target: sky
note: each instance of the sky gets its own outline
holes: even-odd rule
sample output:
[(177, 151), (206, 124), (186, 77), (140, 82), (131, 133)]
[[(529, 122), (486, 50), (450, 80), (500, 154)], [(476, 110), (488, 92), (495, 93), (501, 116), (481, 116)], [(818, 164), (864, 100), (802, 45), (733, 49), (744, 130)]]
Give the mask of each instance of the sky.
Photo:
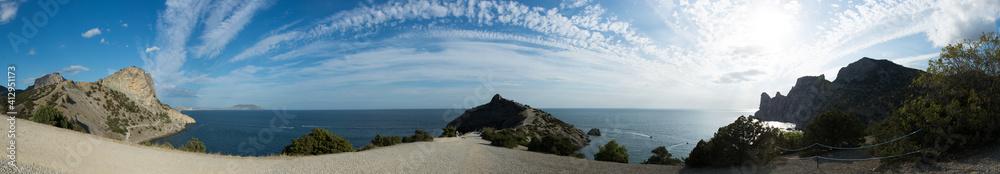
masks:
[(513, 1), (486, 0), (468, 1), (423, 0), (401, 1), (339, 1), (317, 0), (288, 1), (202, 0), (128, 1), (0, 0), (0, 32), (6, 40), (0, 47), (1, 62), (16, 66), (16, 88), (23, 89), (45, 74), (59, 72), (69, 80), (94, 82), (128, 66), (136, 66), (152, 74), (159, 100), (173, 106), (206, 107), (226, 107), (238, 104), (254, 104), (271, 109), (377, 109), (468, 108), (488, 102), (494, 93), (537, 108), (657, 108), (686, 109), (757, 109), (762, 92), (786, 94), (798, 77), (822, 75), (832, 81), (840, 68), (863, 57), (889, 60), (905, 66), (923, 70), (944, 46), (987, 32), (1000, 31), (1000, 0), (903, 0), (899, 1), (811, 0), (708, 1), (704, 0), (547, 0)]

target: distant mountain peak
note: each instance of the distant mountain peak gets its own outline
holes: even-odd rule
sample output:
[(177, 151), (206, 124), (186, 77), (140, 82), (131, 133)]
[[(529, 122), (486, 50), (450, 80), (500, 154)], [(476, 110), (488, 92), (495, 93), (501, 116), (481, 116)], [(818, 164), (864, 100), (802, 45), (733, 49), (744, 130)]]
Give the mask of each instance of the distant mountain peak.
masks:
[(46, 86), (59, 83), (64, 81), (68, 81), (58, 72), (54, 72), (50, 74), (47, 74), (34, 80), (34, 84), (33, 85), (28, 87), (26, 90), (29, 90)]

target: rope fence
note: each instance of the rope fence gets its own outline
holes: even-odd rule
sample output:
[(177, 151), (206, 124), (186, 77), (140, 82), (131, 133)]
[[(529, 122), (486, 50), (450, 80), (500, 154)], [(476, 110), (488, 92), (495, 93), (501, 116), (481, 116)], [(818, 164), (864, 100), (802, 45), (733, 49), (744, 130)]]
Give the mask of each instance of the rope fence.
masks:
[(834, 158), (818, 156), (814, 156), (801, 158), (786, 157), (782, 157), (782, 158), (794, 160), (810, 159), (814, 159), (815, 158), (828, 160), (841, 161), (856, 161), (873, 160), (890, 158), (902, 156), (911, 154), (916, 153), (923, 152), (924, 150), (923, 149), (915, 151), (891, 156), (879, 157), (868, 158), (856, 159), (850, 159)]
[[(910, 136), (922, 131), (922, 128), (911, 133), (901, 137), (888, 141), (872, 145), (857, 147), (835, 147), (818, 143), (813, 144), (802, 148), (796, 149), (788, 149), (776, 146), (775, 147), (781, 150), (786, 151), (799, 151), (807, 149), (818, 145), (824, 147), (833, 149), (848, 150), (855, 150), (867, 148), (874, 147), (882, 145), (896, 141)], [(781, 157), (783, 158), (795, 160), (810, 159), (821, 159), (839, 161), (856, 161), (873, 160), (891, 158), (922, 152), (924, 151), (923, 149), (919, 150), (901, 154), (889, 156), (868, 158), (854, 159), (833, 158), (820, 156), (814, 156), (801, 158), (787, 157)]]
[(848, 150), (854, 150), (868, 148), (883, 145), (889, 143), (908, 137), (917, 133), (921, 131), (923, 129), (921, 128), (911, 133), (901, 137), (888, 141), (877, 144), (867, 146), (857, 147), (835, 147), (818, 143), (815, 143), (811, 145), (802, 148), (796, 149), (786, 149), (781, 147), (775, 146), (777, 148), (784, 151), (799, 151), (807, 149), (817, 145), (824, 147), (833, 149)]

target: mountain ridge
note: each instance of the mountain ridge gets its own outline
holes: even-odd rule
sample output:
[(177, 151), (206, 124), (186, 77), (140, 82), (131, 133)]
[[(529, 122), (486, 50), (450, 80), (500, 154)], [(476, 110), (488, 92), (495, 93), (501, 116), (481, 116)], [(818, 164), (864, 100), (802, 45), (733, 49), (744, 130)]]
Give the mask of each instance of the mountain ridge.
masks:
[(772, 98), (766, 92), (762, 93), (759, 107), (753, 116), (766, 121), (777, 121), (795, 123), (797, 129), (801, 129), (816, 116), (829, 110), (836, 109), (851, 113), (864, 122), (873, 121), (879, 121), (887, 117), (888, 113), (893, 109), (893, 105), (897, 105), (910, 95), (915, 94), (914, 90), (909, 90), (909, 85), (924, 72), (919, 70), (901, 66), (887, 60), (864, 57), (840, 69), (836, 78), (833, 82), (826, 80), (824, 75), (814, 76), (804, 76), (797, 79), (796, 83), (788, 93), (784, 96), (779, 92)]
[(59, 81), (57, 77), (62, 77), (56, 73), (50, 74), (38, 79), (31, 89), (18, 94), (14, 105), (19, 117), (27, 119), (42, 105), (49, 105), (61, 112), (67, 119), (82, 126), (87, 133), (137, 143), (173, 134), (184, 129), (186, 125), (195, 123), (194, 119), (173, 109), (168, 105), (162, 103), (156, 98), (155, 89), (151, 75), (141, 69), (132, 66), (122, 69), (106, 78), (102, 78), (96, 82), (77, 82), (70, 80)]

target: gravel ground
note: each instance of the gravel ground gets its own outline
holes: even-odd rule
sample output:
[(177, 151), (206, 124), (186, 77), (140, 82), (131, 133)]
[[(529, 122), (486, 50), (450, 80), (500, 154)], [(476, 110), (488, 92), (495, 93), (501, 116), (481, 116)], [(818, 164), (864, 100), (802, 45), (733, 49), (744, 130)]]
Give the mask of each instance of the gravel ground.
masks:
[(8, 164), (10, 160), (5, 157), (0, 160), (1, 163), (2, 161), (2, 165), (0, 165), (0, 173), (5, 174), (57, 174), (59, 173), (46, 168), (34, 165), (28, 165), (18, 164), (16, 167)]
[[(937, 163), (932, 166), (910, 163), (894, 168), (880, 168), (877, 161), (841, 162), (821, 161), (818, 166), (814, 160), (790, 160), (780, 159), (769, 164), (717, 169), (692, 169), (681, 166), (626, 164), (581, 159), (492, 146), (476, 134), (472, 134), (457, 138), (436, 138), (434, 142), (407, 143), (359, 152), (297, 157), (243, 157), (185, 152), (138, 145), (17, 119), (15, 132), (18, 168), (9, 167), (5, 161), (0, 173), (227, 173), (929, 173), (1000, 173), (1000, 148), (992, 148), (970, 153), (950, 162)], [(8, 131), (9, 123), (3, 120), (4, 133)], [(4, 137), (2, 142), (10, 142), (9, 138)]]

